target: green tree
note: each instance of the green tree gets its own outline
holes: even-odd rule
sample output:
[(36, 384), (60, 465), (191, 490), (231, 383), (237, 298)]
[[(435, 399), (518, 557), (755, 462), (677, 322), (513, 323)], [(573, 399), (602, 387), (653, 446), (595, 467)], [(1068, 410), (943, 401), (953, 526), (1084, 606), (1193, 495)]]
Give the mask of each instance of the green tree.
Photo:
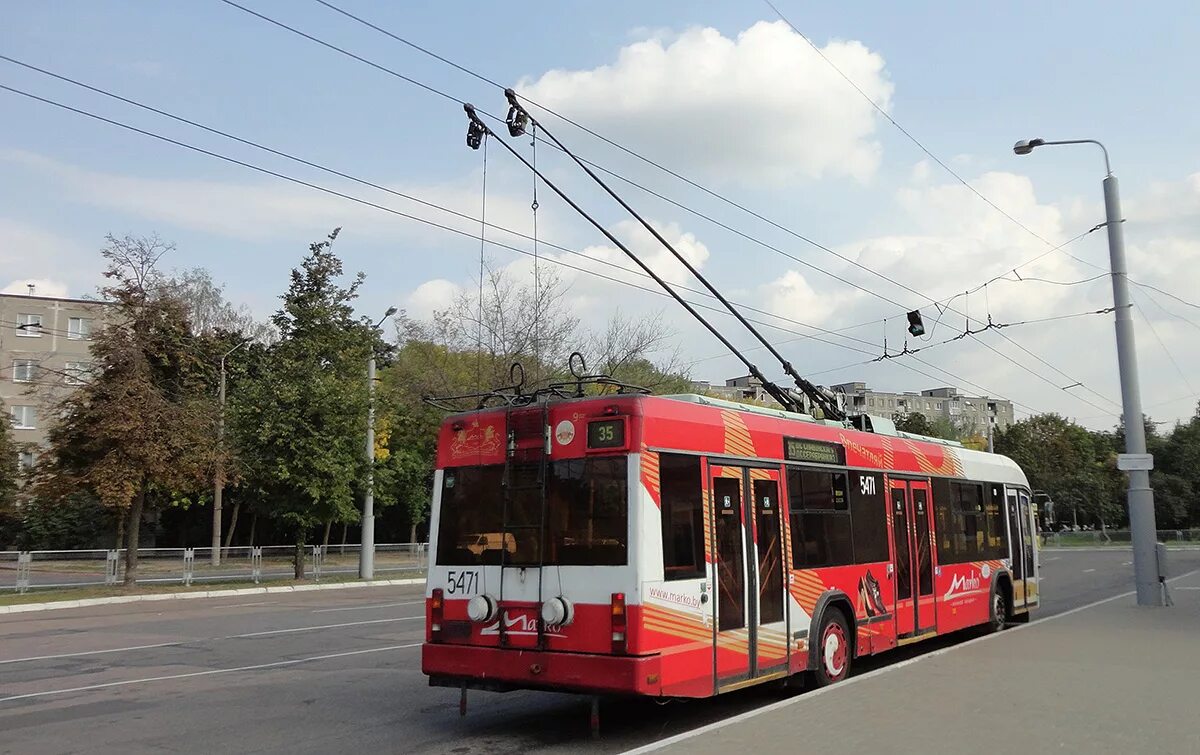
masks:
[(1102, 437), (1056, 414), (1040, 414), (1023, 420), (996, 434), (994, 439), (995, 451), (1010, 457), (1022, 467), (1033, 489), (1048, 493), (1054, 501), (1059, 515), (1074, 508), (1083, 522), (1112, 523), (1120, 518), (1122, 510), (1114, 505), (1115, 486), (1118, 482), (1110, 448)]
[(13, 440), (11, 432), (11, 424), (6, 413), (0, 415), (0, 549), (15, 535), (17, 516), (15, 507), (20, 477), (16, 445)]
[(127, 522), (123, 532), (126, 550), (125, 583), (131, 586), (136, 580), (141, 523), (145, 512), (201, 488), (208, 478), (213, 452), (214, 405), (204, 389), (204, 359), (197, 354), (185, 304), (164, 287), (156, 264), (173, 246), (156, 238), (110, 237), (102, 254), (107, 263), (105, 276), (110, 282), (100, 293), (114, 305), (109, 323), (92, 336), (93, 379), (60, 400), (56, 408), (60, 419), (49, 432), (49, 451), (39, 469), (33, 493), (46, 501), (61, 502), (82, 494), (92, 496)]
[(894, 413), (893, 417), (897, 430), (926, 436), (935, 437), (933, 425), (925, 415), (919, 412), (911, 412), (906, 414), (902, 413)]
[(299, 267), (293, 270), (282, 308), (271, 318), (280, 338), (267, 352), (260, 369), (230, 400), (230, 413), (246, 479), (244, 492), (260, 498), (268, 514), (293, 534), (295, 547), (294, 564), (296, 578), (304, 578), (304, 548), (309, 531), (324, 522), (357, 520), (356, 492), (365, 472), (363, 449), (367, 403), (365, 364), (378, 336), (370, 326), (353, 318), (353, 304), (364, 277), (360, 272), (348, 285), (342, 285), (343, 265), (332, 249), (338, 230), (312, 246)]

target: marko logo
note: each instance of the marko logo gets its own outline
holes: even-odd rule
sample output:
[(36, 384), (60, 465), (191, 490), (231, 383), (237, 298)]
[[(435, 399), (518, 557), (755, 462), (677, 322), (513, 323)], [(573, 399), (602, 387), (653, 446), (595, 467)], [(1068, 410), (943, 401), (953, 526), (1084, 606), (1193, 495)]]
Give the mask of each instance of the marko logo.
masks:
[(973, 571), (966, 575), (955, 575), (948, 590), (942, 598), (949, 599), (961, 596), (981, 589), (982, 581), (978, 574)]
[[(504, 622), (505, 634), (513, 636), (537, 636), (537, 619), (533, 616), (526, 614), (510, 615), (506, 610), (501, 617)], [(547, 625), (544, 632), (545, 636), (564, 637), (561, 625)], [(499, 626), (501, 619), (496, 621), (481, 630), (481, 635), (488, 636), (499, 634)]]

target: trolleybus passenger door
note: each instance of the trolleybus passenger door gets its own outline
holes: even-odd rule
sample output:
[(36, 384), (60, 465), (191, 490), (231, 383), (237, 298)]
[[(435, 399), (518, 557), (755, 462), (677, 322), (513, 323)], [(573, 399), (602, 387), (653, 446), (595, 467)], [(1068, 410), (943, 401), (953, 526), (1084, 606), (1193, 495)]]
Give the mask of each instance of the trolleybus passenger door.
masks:
[(1036, 546), (1037, 531), (1033, 507), (1028, 493), (1021, 490), (1018, 494), (1022, 525), (1024, 533), (1023, 544), (1023, 567), (1026, 604), (1031, 607), (1039, 603), (1038, 588), (1038, 568)]
[(1025, 608), (1031, 596), (1030, 585), (1034, 576), (1033, 551), (1033, 533), (1030, 528), (1031, 509), (1028, 494), (1011, 488), (1007, 490), (1006, 501), (1012, 574), (1014, 585), (1013, 608)]
[(925, 481), (891, 480), (891, 512), (896, 598), (896, 631), (898, 639), (936, 629), (936, 624), (931, 535), (931, 506), (929, 484)]
[(756, 563), (757, 587), (757, 616), (751, 630), (755, 652), (753, 673), (758, 676), (787, 668), (788, 660), (787, 618), (785, 605), (786, 581), (781, 507), (779, 498), (780, 476), (777, 470), (753, 469), (750, 472), (753, 507), (753, 551)]
[(893, 564), (895, 591), (895, 603), (896, 633), (898, 637), (910, 636), (916, 629), (916, 603), (914, 599), (914, 576), (912, 566), (912, 536), (910, 524), (908, 490), (905, 482), (893, 480), (890, 489), (890, 503), (891, 507), (889, 519), (891, 523), (893, 546)]
[(916, 614), (916, 630), (918, 634), (936, 629), (936, 621), (931, 539), (931, 521), (932, 515), (929, 484), (923, 481), (911, 481), (909, 485), (914, 531), (913, 569), (917, 593)]
[(1006, 516), (1008, 524), (1008, 537), (1011, 569), (1014, 587), (1013, 593), (1013, 608), (1024, 608), (1026, 604), (1025, 593), (1024, 542), (1017, 491), (1010, 488), (1006, 494)]
[(715, 587), (716, 667), (718, 687), (786, 669), (788, 648), (786, 629), (786, 581), (783, 558), (783, 535), (779, 500), (780, 478), (778, 470), (711, 465), (712, 479), (716, 583)]

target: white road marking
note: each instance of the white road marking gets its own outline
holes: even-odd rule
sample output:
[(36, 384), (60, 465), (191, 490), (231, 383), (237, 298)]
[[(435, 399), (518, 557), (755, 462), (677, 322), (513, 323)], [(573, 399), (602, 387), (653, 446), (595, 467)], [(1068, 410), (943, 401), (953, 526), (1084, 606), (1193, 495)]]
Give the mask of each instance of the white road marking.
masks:
[[(763, 714), (788, 707), (846, 687), (859, 681), (876, 677), (968, 646), (1006, 636), (1010, 633), (1052, 621), (1134, 595), (1137, 591), (1128, 591), (1025, 624), (1018, 625), (1005, 631), (974, 638), (950, 647), (939, 649), (874, 670), (860, 676), (853, 676), (836, 684), (815, 690), (694, 729), (636, 748), (621, 753), (620, 755), (644, 755), (722, 728), (751, 719)], [(1199, 568), (1167, 580), (1171, 583), (1200, 573)]]
[(1122, 566), (1129, 566), (1133, 564), (1133, 562), (1131, 561), (1130, 561), (1123, 562)]
[(1087, 569), (1083, 570), (1083, 573), (1089, 573), (1094, 572), (1097, 570), (1094, 568), (1090, 568), (1092, 569)]
[(0, 665), (16, 663), (37, 661), (150, 649), (181, 646), (195, 643), (214, 642), (231, 639), (252, 638), (275, 635), (394, 622), (424, 620), (423, 616), (382, 619), (283, 629), (207, 638), (199, 638), (172, 642), (68, 653), (9, 659), (0, 659)]
[(354, 606), (334, 608), (317, 609), (312, 611), (312, 613), (340, 612), (347, 611), (367, 610), (412, 605), (423, 604), (425, 600), (411, 601), (377, 604), (362, 606)]
[(324, 625), (273, 630), (225, 636), (217, 639), (227, 639), (248, 638), (277, 635), (346, 627), (419, 620), (424, 621), (425, 615), (419, 616), (390, 618)]
[(247, 671), (262, 670), (343, 657), (418, 647), (422, 643), (413, 643), (337, 653), (238, 667), (206, 670), (202, 671), (118, 681), (70, 688), (43, 691), (0, 697), (0, 703), (43, 697), (161, 681), (189, 678)]
[(259, 601), (255, 602), (252, 602), (229, 604), (213, 606), (215, 608), (224, 608), (245, 607), (267, 605), (274, 604), (270, 601)]
[(1051, 562), (1055, 561), (1060, 560), (1060, 557), (1051, 557), (1053, 558), (1049, 558), (1045, 559), (1045, 562)]
[(73, 657), (103, 654), (137, 650), (171, 647), (185, 644), (181, 641), (125, 647), (70, 653), (56, 654), (21, 658), (5, 659), (0, 660), (0, 665), (43, 660), (49, 660)]
[(1175, 589), (1183, 591), (1200, 591), (1200, 587), (1192, 587), (1179, 587)]

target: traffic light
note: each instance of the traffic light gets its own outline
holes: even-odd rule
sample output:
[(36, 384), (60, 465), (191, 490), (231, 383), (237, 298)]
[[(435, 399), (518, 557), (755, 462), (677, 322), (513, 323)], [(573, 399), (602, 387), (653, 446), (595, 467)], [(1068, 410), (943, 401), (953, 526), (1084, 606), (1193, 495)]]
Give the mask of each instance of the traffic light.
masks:
[(912, 336), (917, 337), (924, 334), (925, 330), (921, 316), (918, 309), (907, 313), (907, 318), (909, 323), (908, 327), (908, 331)]

